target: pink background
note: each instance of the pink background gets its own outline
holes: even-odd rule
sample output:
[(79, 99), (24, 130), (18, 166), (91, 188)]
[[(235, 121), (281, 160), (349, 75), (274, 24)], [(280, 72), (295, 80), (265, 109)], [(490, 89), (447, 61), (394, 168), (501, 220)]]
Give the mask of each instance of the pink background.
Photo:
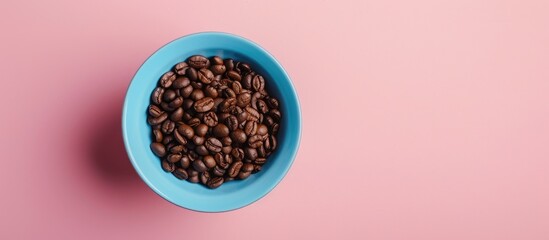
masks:
[[(544, 0), (482, 1), (475, 0), (361, 1), (222, 1), (38, 1), (7, 0), (0, 3), (1, 149), (3, 164), (0, 168), (0, 239), (258, 239), (523, 239), (534, 240), (549, 239), (549, 2)], [(278, 187), (259, 202), (237, 211), (219, 214), (198, 213), (176, 207), (157, 196), (138, 178), (125, 155), (120, 130), (121, 107), (126, 87), (140, 64), (158, 47), (182, 35), (207, 30), (225, 31), (241, 35), (261, 44), (279, 59), (292, 77), (300, 96), (304, 119), (302, 144), (293, 168)]]

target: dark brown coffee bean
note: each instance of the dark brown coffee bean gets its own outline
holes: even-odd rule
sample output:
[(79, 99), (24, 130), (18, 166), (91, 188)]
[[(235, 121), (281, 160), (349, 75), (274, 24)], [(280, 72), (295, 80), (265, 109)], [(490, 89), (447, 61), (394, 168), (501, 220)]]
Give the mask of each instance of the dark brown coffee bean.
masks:
[(268, 130), (267, 126), (263, 124), (259, 124), (257, 130), (257, 135), (264, 136), (264, 135), (268, 134)]
[(232, 157), (229, 155), (224, 155), (221, 153), (217, 153), (214, 155), (214, 159), (216, 162), (217, 166), (219, 166), (224, 169), (227, 169), (232, 162)]
[(216, 98), (218, 97), (218, 93), (217, 89), (211, 86), (207, 86), (204, 92), (206, 97), (207, 96), (212, 98)]
[(277, 122), (281, 120), (281, 114), (279, 110), (275, 109), (274, 109), (270, 111), (269, 114), (273, 119), (273, 120)]
[(265, 164), (266, 160), (266, 158), (256, 158), (254, 161), (255, 165), (256, 164), (262, 165)]
[(236, 98), (236, 94), (232, 89), (228, 88), (226, 88), (225, 90), (224, 88), (223, 95), (226, 98)]
[(195, 183), (199, 182), (199, 172), (198, 172), (191, 168), (189, 168), (187, 169), (188, 177), (190, 178), (186, 179), (190, 182)]
[(182, 145), (174, 145), (170, 147), (169, 150), (172, 153), (180, 153), (184, 151), (185, 149), (186, 148)]
[(252, 161), (256, 159), (258, 157), (258, 153), (256, 149), (254, 148), (253, 148), (248, 147), (244, 149), (244, 153), (246, 158), (252, 160)]
[(262, 97), (261, 94), (262, 93), (256, 92), (252, 94), (251, 101), (250, 103), (252, 108), (256, 108), (257, 110), (257, 101)]
[(235, 116), (231, 115), (225, 120), (225, 121), (228, 128), (232, 131), (236, 130), (238, 127), (238, 120)]
[(186, 155), (182, 155), (181, 160), (180, 158), (180, 163), (181, 167), (185, 168), (186, 169), (188, 168), (191, 162), (190, 158)]
[(219, 106), (219, 111), (226, 113), (231, 111), (235, 108), (236, 102), (236, 98), (226, 98)]
[(241, 112), (237, 115), (237, 119), (239, 124), (244, 124), (248, 119), (249, 121), (249, 116), (248, 112), (244, 111)]
[(246, 73), (250, 72), (251, 71), (251, 67), (247, 64), (246, 63), (238, 62), (235, 67), (239, 69), (241, 73), (245, 74)]
[(214, 152), (219, 152), (221, 151), (223, 146), (221, 142), (216, 138), (208, 138), (204, 144), (209, 151)]
[(241, 167), (242, 169), (243, 163), (241, 162), (233, 162), (229, 168), (228, 167), (227, 174), (228, 176), (233, 178), (237, 176), (240, 171)]
[(263, 90), (265, 86), (265, 82), (263, 77), (260, 75), (256, 75), (252, 80), (252, 86), (254, 90), (259, 92)]
[(210, 61), (205, 57), (201, 55), (195, 55), (190, 57), (189, 57), (187, 61), (188, 65), (194, 68), (199, 69), (207, 67), (210, 65)]
[(254, 76), (253, 74), (246, 74), (243, 79), (242, 78), (241, 84), (244, 89), (252, 89), (252, 80)]
[(270, 116), (266, 115), (268, 116), (265, 116), (263, 121), (262, 122), (268, 127), (272, 126), (273, 123), (274, 125), (274, 121)]
[(223, 176), (225, 173), (225, 169), (223, 169), (223, 168), (219, 166), (215, 166), (212, 171), (212, 173), (216, 176)]
[(156, 87), (151, 96), (151, 100), (154, 104), (159, 105), (162, 103), (162, 97), (164, 93), (164, 88), (160, 87)]
[(163, 110), (170, 112), (174, 110), (176, 109), (174, 108), (170, 107), (169, 103), (165, 102), (162, 102), (160, 105)]
[(239, 173), (237, 177), (242, 180), (248, 178), (251, 174), (253, 172), (249, 171), (243, 171), (239, 172)]
[(163, 136), (161, 130), (157, 129), (155, 130), (153, 130), (153, 138), (155, 142), (160, 142), (158, 143), (162, 142), (163, 138)]
[(172, 111), (182, 106), (183, 102), (183, 97), (179, 97), (175, 98), (173, 101), (172, 100), (169, 104), (170, 109), (172, 109)]
[(201, 89), (203, 88), (205, 84), (201, 83), (203, 82), (197, 81), (193, 81), (192, 80), (191, 85), (194, 89)]
[(174, 72), (168, 71), (170, 72), (166, 72), (161, 78), (160, 81), (160, 85), (165, 88), (169, 88), (171, 86), (173, 82), (176, 78), (176, 76)]
[(249, 103), (250, 105), (251, 98), (251, 94), (249, 93), (240, 93), (236, 98), (236, 105), (242, 108), (246, 107)]
[(203, 137), (201, 137), (197, 135), (195, 135), (192, 139), (193, 143), (198, 146), (201, 145), (203, 145), (205, 141), (205, 138)]
[(162, 141), (163, 144), (166, 145), (169, 143), (173, 141), (173, 137), (170, 135), (166, 136), (165, 135)]
[(259, 112), (264, 114), (268, 112), (269, 110), (266, 103), (263, 100), (259, 99), (256, 104), (257, 105), (256, 108)]
[(210, 69), (213, 73), (213, 74), (217, 75), (221, 75), (221, 74), (225, 73), (226, 69), (227, 68), (223, 65), (214, 65), (210, 67)]
[(209, 155), (205, 155), (207, 156), (204, 156), (203, 161), (208, 168), (212, 168), (216, 166), (216, 162), (213, 156)]
[(192, 164), (194, 169), (199, 172), (203, 172), (207, 170), (207, 168), (203, 161), (199, 159), (198, 159), (192, 162)]
[(154, 154), (159, 157), (162, 157), (166, 155), (166, 149), (164, 145), (160, 143), (155, 142), (150, 145), (150, 147)]
[(222, 58), (218, 56), (214, 56), (210, 58), (210, 60), (211, 64), (216, 65), (222, 65), (224, 63)]
[(182, 106), (182, 107), (184, 110), (188, 110), (192, 108), (194, 105), (194, 101), (192, 99), (188, 98), (184, 100)]
[(192, 81), (196, 81), (197, 79), (197, 70), (194, 68), (188, 68), (186, 71), (186, 76)]
[(247, 120), (259, 121), (260, 114), (253, 108), (248, 106), (244, 108), (246, 109), (245, 110), (248, 114), (248, 118)]
[(271, 135), (266, 139), (264, 141), (265, 148), (266, 150), (271, 152), (275, 150), (277, 146), (277, 142), (276, 137)]
[(229, 70), (231, 71), (228, 71), (226, 75), (227, 75), (228, 78), (234, 81), (240, 81), (241, 79), (240, 73), (239, 75), (236, 71), (232, 70)]
[(235, 159), (239, 161), (243, 160), (245, 156), (244, 150), (240, 148), (234, 148), (231, 152), (231, 156)]
[(190, 96), (194, 90), (194, 88), (190, 85), (189, 85), (185, 87), (180, 90), (180, 95), (185, 98), (186, 101)]
[(263, 157), (264, 159), (267, 155), (264, 145), (260, 145), (257, 149), (258, 158), (259, 157)]
[(216, 125), (212, 130), (213, 135), (217, 137), (225, 137), (229, 135), (229, 129), (225, 124), (221, 123), (220, 123)]
[(232, 81), (231, 87), (235, 94), (240, 94), (242, 91), (242, 86), (240, 82), (236, 81), (234, 81), (233, 83)]
[(212, 127), (218, 124), (218, 119), (217, 115), (213, 112), (209, 112), (204, 115), (203, 120), (206, 125), (210, 127)]
[(175, 123), (173, 121), (167, 120), (165, 121), (164, 121), (162, 125), (161, 130), (164, 134), (171, 134), (175, 128)]
[(180, 154), (170, 154), (169, 156), (168, 154), (167, 160), (170, 162), (175, 163), (181, 160), (182, 155)]
[(205, 156), (209, 154), (208, 150), (204, 145), (200, 145), (195, 147), (195, 151), (198, 155)]
[(195, 127), (195, 134), (202, 137), (205, 136), (208, 130), (208, 126), (204, 124), (201, 124)]
[(162, 163), (161, 164), (164, 171), (169, 172), (173, 172), (175, 170), (175, 166), (174, 163), (172, 163), (166, 160), (162, 160)]
[(254, 171), (253, 169), (252, 173), (256, 173), (262, 170), (262, 166), (260, 165), (254, 165)]
[(187, 69), (188, 68), (189, 68), (187, 63), (185, 62), (181, 62), (177, 64), (176, 64), (174, 68), (174, 69), (178, 75), (184, 75)]
[(199, 100), (198, 100), (194, 103), (194, 107), (195, 111), (200, 112), (206, 112), (212, 109), (214, 105), (214, 100), (210, 97), (205, 97)]
[(189, 78), (185, 77), (179, 77), (175, 79), (172, 85), (172, 88), (177, 89), (181, 89), (190, 85), (190, 81)]
[(188, 174), (186, 170), (182, 168), (178, 168), (173, 171), (173, 175), (179, 179), (184, 180), (188, 179)]
[(223, 138), (222, 139), (221, 141), (224, 146), (231, 146), (232, 144), (232, 139), (228, 136), (227, 136)]
[(214, 79), (214, 74), (209, 69), (203, 68), (204, 69), (200, 69), (197, 73), (197, 77), (202, 83), (206, 84), (210, 84)]
[(171, 89), (166, 89), (168, 90), (165, 90), (163, 95), (163, 99), (165, 102), (169, 102), (176, 98), (177, 96), (177, 95), (175, 91)]
[(232, 59), (225, 59), (224, 62), (225, 67), (226, 65), (226, 70), (233, 70), (234, 68), (234, 60)]
[(243, 165), (241, 169), (241, 172), (252, 172), (254, 169), (254, 165), (250, 163), (247, 163), (243, 164)]
[(207, 172), (204, 172), (200, 173), (200, 180), (202, 184), (207, 184), (210, 179), (210, 175), (209, 172), (205, 171)]
[(194, 100), (195, 101), (199, 100), (205, 97), (205, 96), (204, 92), (200, 89), (194, 89), (190, 96), (190, 98)]
[(279, 129), (279, 125), (278, 123), (274, 123), (271, 127), (271, 130), (272, 134), (276, 135), (277, 134)]
[(151, 125), (158, 125), (164, 122), (168, 117), (168, 113), (164, 112), (159, 116), (155, 118), (154, 118), (151, 116), (148, 117), (148, 123)]
[(176, 109), (170, 116), (170, 120), (174, 122), (178, 122), (181, 121), (184, 113), (183, 108), (180, 107)]
[(224, 178), (220, 177), (214, 177), (207, 182), (207, 186), (212, 189), (218, 188), (220, 186), (224, 183)]
[(192, 139), (194, 135), (194, 131), (191, 126), (184, 124), (182, 124), (178, 127), (177, 131), (179, 134), (187, 139)]
[(234, 142), (239, 143), (241, 144), (246, 142), (247, 138), (247, 137), (243, 130), (239, 129), (237, 129), (230, 133), (231, 138), (233, 141)]
[(191, 118), (193, 119), (190, 119), (187, 123), (189, 126), (194, 127), (198, 126), (200, 123), (201, 125), (201, 123), (200, 119), (196, 118)]
[(257, 122), (253, 121), (247, 121), (244, 128), (244, 132), (245, 132), (247, 136), (255, 135), (256, 134), (258, 129), (258, 125)]
[(266, 101), (266, 102), (270, 108), (278, 109), (277, 108), (279, 107), (279, 103), (277, 99), (273, 97), (269, 97)]
[(159, 116), (165, 112), (161, 110), (158, 106), (150, 104), (148, 109), (149, 115), (153, 117), (154, 118)]
[(263, 144), (262, 140), (263, 140), (261, 136), (259, 135), (253, 135), (255, 136), (251, 136), (248, 140), (248, 146), (254, 148), (256, 148), (262, 145)]

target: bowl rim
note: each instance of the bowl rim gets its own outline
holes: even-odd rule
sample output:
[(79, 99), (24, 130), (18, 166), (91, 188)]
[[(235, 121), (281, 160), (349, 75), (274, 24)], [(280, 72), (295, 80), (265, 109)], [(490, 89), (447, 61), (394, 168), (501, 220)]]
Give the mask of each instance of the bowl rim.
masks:
[[(300, 102), (294, 83), (281, 63), (268, 51), (256, 43), (244, 37), (231, 33), (215, 31), (205, 31), (203, 32), (198, 32), (181, 36), (168, 42), (160, 47), (151, 54), (146, 59), (135, 72), (126, 89), (124, 100), (122, 115), (122, 132), (125, 149), (129, 159), (134, 169), (140, 177), (153, 192), (167, 201), (176, 206), (195, 211), (208, 213), (225, 212), (233, 211), (250, 205), (263, 198), (276, 188), (288, 173), (294, 162), (301, 144), (302, 132), (302, 114)], [(228, 208), (221, 210), (211, 210), (184, 205), (175, 201), (163, 192), (159, 190), (151, 180), (146, 176), (138, 165), (137, 161), (132, 152), (128, 140), (128, 127), (126, 123), (128, 118), (127, 114), (129, 102), (131, 101), (128, 97), (128, 93), (136, 77), (143, 67), (153, 56), (166, 47), (182, 39), (200, 35), (218, 37), (226, 37), (235, 39), (241, 41), (262, 52), (280, 68), (284, 77), (289, 81), (290, 89), (285, 90), (290, 92), (296, 99), (297, 119), (296, 123), (298, 128), (296, 145), (290, 154), (289, 164), (284, 168), (282, 173), (278, 175), (265, 188), (267, 191), (257, 196), (254, 200)]]

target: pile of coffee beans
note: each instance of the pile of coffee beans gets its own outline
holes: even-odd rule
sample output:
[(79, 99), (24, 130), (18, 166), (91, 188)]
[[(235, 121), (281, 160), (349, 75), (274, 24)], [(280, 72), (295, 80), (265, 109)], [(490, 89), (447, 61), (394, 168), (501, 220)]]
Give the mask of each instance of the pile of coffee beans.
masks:
[(152, 127), (152, 143), (150, 147), (154, 154), (161, 159), (161, 166), (166, 172), (170, 172), (179, 179), (195, 183), (199, 182), (210, 188), (216, 188), (226, 182), (236, 179), (246, 179), (252, 174), (260, 171), (269, 156), (277, 147), (277, 134), (281, 117), (278, 100), (270, 95), (266, 90), (264, 77), (254, 71), (249, 64), (216, 56), (209, 58), (199, 55), (193, 55), (183, 62), (176, 64), (171, 71), (166, 72), (160, 79), (151, 96), (151, 103), (148, 109), (148, 122)]

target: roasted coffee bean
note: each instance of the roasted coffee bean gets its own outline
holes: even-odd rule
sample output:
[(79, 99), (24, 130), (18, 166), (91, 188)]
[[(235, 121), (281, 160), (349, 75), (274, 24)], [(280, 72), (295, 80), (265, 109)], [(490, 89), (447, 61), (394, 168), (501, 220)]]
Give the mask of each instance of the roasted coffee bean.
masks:
[(226, 70), (233, 70), (234, 68), (234, 60), (232, 59), (225, 59), (224, 62), (225, 67), (226, 65)]
[(152, 105), (149, 105), (148, 111), (150, 116), (154, 118), (159, 116), (165, 112), (161, 110), (158, 106), (154, 105), (150, 104)]
[(161, 129), (164, 134), (171, 134), (175, 128), (175, 123), (173, 121), (167, 120), (163, 122)]
[(257, 122), (253, 121), (247, 121), (244, 128), (244, 132), (245, 132), (247, 136), (255, 135), (256, 134), (258, 129), (258, 125)]
[(232, 163), (230, 167), (228, 168), (227, 173), (229, 177), (233, 177), (233, 178), (237, 176), (241, 169), (243, 165), (243, 163), (239, 161), (240, 162), (236, 162)]
[(277, 134), (279, 129), (279, 125), (278, 123), (274, 123), (271, 127), (271, 132), (275, 135)]
[(214, 73), (212, 74), (218, 75), (222, 74), (226, 71), (226, 67), (223, 65), (214, 65), (210, 67), (210, 70)]
[(262, 170), (262, 166), (260, 165), (254, 165), (254, 171), (253, 169), (252, 173), (256, 173)]
[(218, 92), (216, 88), (211, 86), (212, 85), (208, 86), (207, 86), (204, 92), (206, 96), (216, 99), (215, 98), (219, 97), (218, 96)]
[(278, 109), (277, 108), (279, 107), (279, 103), (277, 99), (273, 97), (271, 97), (267, 99), (266, 102), (270, 108)]
[(254, 148), (256, 148), (262, 145), (263, 144), (262, 140), (263, 140), (261, 136), (259, 135), (255, 135), (248, 138), (248, 146)]
[(196, 81), (197, 79), (197, 70), (194, 68), (188, 68), (186, 71), (186, 76), (192, 81)]
[(199, 126), (197, 125), (201, 124), (201, 122), (199, 118), (194, 118), (190, 119), (187, 123), (189, 126), (194, 127)]
[(205, 96), (204, 92), (200, 89), (194, 89), (191, 94), (190, 97), (192, 100), (196, 101), (201, 99), (205, 97)]
[(198, 159), (199, 157), (199, 155), (194, 151), (192, 151), (187, 154), (188, 156), (191, 161), (192, 162)]
[(232, 159), (230, 155), (224, 155), (221, 153), (217, 153), (214, 155), (214, 159), (216, 162), (217, 166), (219, 166), (224, 169), (227, 169), (232, 162)]
[(252, 120), (253, 119), (249, 119), (249, 115), (248, 112), (244, 111), (241, 112), (237, 115), (237, 119), (239, 124), (246, 124), (244, 123), (248, 120)]
[(187, 139), (192, 139), (194, 135), (194, 131), (191, 126), (185, 124), (181, 124), (180, 126), (179, 124), (177, 131), (179, 134)]
[(174, 172), (173, 170), (173, 175), (179, 179), (184, 180), (188, 179), (188, 174), (186, 170), (182, 168), (177, 168), (177, 170), (176, 168)]
[(191, 168), (189, 168), (187, 169), (188, 177), (189, 177), (188, 180), (190, 182), (195, 183), (199, 182), (199, 172), (198, 172)]
[(258, 157), (262, 157), (265, 158), (267, 154), (265, 149), (264, 145), (260, 145), (256, 150), (257, 150)]
[(166, 89), (168, 90), (165, 90), (163, 95), (163, 99), (165, 102), (169, 102), (173, 100), (177, 97), (177, 95), (175, 91), (171, 89)]
[(194, 144), (198, 146), (199, 145), (203, 145), (205, 141), (205, 138), (203, 137), (201, 137), (197, 135), (195, 135), (192, 140)]
[(264, 135), (268, 134), (268, 130), (267, 126), (263, 124), (259, 124), (257, 130), (257, 135), (264, 136)]
[(246, 105), (250, 104), (251, 98), (251, 94), (249, 93), (240, 93), (236, 98), (236, 105), (242, 108), (248, 106)]
[(224, 124), (222, 123), (220, 123), (216, 125), (212, 130), (213, 135), (217, 137), (224, 137), (228, 136), (230, 132), (228, 127)]
[(261, 93), (257, 92), (256, 92), (252, 94), (251, 100), (250, 104), (251, 102), (251, 107), (255, 109), (257, 109), (257, 101), (262, 98)]
[(263, 91), (264, 87), (265, 87), (265, 83), (264, 78), (260, 75), (256, 75), (252, 80), (252, 86), (254, 90), (259, 92)]
[(216, 166), (216, 162), (213, 156), (209, 155), (207, 155), (203, 157), (203, 161), (208, 168), (212, 168)]
[(248, 114), (248, 118), (247, 120), (259, 121), (260, 114), (253, 108), (248, 106), (244, 108), (246, 109), (245, 110)]
[(186, 169), (188, 168), (191, 162), (190, 158), (186, 155), (182, 155), (181, 160), (180, 158), (180, 163), (181, 167), (185, 168)]
[(231, 146), (232, 144), (232, 139), (228, 136), (227, 136), (223, 138), (222, 139), (221, 141), (224, 146)]
[(170, 147), (169, 150), (172, 153), (180, 153), (184, 151), (185, 149), (186, 148), (182, 145), (174, 145)]
[(258, 153), (256, 149), (254, 148), (253, 148), (248, 147), (244, 149), (244, 153), (246, 158), (252, 160), (252, 161), (256, 159), (258, 157)]
[(195, 134), (202, 137), (205, 136), (208, 130), (208, 126), (204, 124), (201, 124), (195, 127)]
[(275, 109), (274, 109), (270, 111), (269, 114), (273, 119), (274, 121), (279, 122), (281, 119), (281, 114), (279, 110)]
[(173, 101), (172, 100), (169, 104), (170, 109), (172, 109), (172, 111), (182, 106), (183, 102), (183, 97), (179, 97), (175, 98)]
[(236, 93), (234, 94), (239, 94), (241, 93), (243, 88), (242, 87), (241, 83), (237, 81), (233, 81), (231, 86), (233, 91)]
[(214, 74), (209, 69), (203, 68), (204, 69), (200, 69), (197, 73), (197, 77), (202, 83), (206, 84), (210, 84), (214, 79)]
[(167, 135), (166, 137), (165, 135), (162, 141), (162, 144), (166, 145), (171, 142), (173, 141), (173, 137), (171, 135)]
[(245, 75), (241, 82), (242, 87), (245, 89), (252, 89), (252, 80), (254, 76), (253, 74), (248, 74), (246, 75)]
[(164, 93), (165, 89), (161, 87), (157, 87), (153, 92), (151, 96), (151, 100), (154, 104), (158, 105), (162, 103), (162, 97)]
[(166, 160), (163, 160), (161, 164), (164, 171), (169, 172), (173, 172), (175, 170), (175, 166), (174, 163), (172, 163)]
[(210, 58), (210, 60), (211, 64), (216, 65), (222, 65), (224, 63), (222, 58), (218, 56), (214, 56)]
[(226, 113), (231, 111), (235, 108), (236, 102), (236, 98), (226, 98), (219, 106), (219, 110), (222, 112)]
[(177, 89), (181, 89), (190, 85), (190, 81), (189, 78), (185, 77), (179, 77), (175, 79), (172, 85), (172, 88)]
[(273, 125), (271, 124), (274, 124), (274, 120), (269, 116), (265, 116), (262, 122), (269, 127)]
[(236, 94), (231, 88), (228, 88), (224, 89), (224, 90), (223, 94), (225, 98), (236, 98)]
[(247, 163), (243, 164), (243, 165), (241, 169), (241, 172), (252, 172), (254, 169), (254, 165), (250, 163)]
[(159, 143), (162, 142), (163, 138), (163, 136), (161, 130), (157, 129), (152, 131), (154, 132), (153, 133), (154, 141)]
[(198, 159), (192, 162), (192, 164), (194, 169), (199, 172), (203, 172), (207, 170), (207, 168), (203, 161), (199, 159)]
[(217, 97), (219, 98), (215, 98), (214, 101), (214, 108), (213, 106), (212, 111), (218, 112), (216, 111), (218, 111), (218, 107), (224, 100), (223, 98)]
[(185, 62), (181, 62), (177, 64), (176, 64), (174, 68), (174, 69), (178, 75), (185, 75), (186, 70), (189, 68), (187, 63)]
[(160, 143), (155, 142), (151, 144), (150, 147), (154, 154), (159, 157), (162, 157), (166, 155), (166, 149), (164, 145)]
[(198, 100), (194, 103), (194, 107), (195, 111), (200, 112), (206, 112), (212, 109), (214, 105), (214, 100), (210, 97), (205, 97), (199, 100)]
[(239, 69), (242, 74), (243, 74), (247, 73), (251, 71), (251, 67), (247, 64), (246, 63), (238, 62), (235, 67)]
[(183, 108), (180, 107), (175, 110), (174, 111), (170, 116), (170, 120), (174, 122), (178, 122), (181, 121), (184, 113)]
[(185, 87), (180, 90), (180, 95), (185, 98), (186, 101), (190, 96), (194, 90), (194, 88), (190, 85), (189, 85)]
[(204, 145), (200, 145), (195, 147), (195, 151), (198, 155), (205, 156), (209, 154), (208, 150)]
[(160, 105), (163, 110), (170, 112), (174, 110), (176, 109), (174, 108), (173, 108), (169, 105), (170, 104), (166, 102), (162, 102)]
[(155, 118), (151, 116), (148, 117), (148, 123), (151, 125), (158, 125), (164, 122), (168, 117), (168, 113), (164, 112), (159, 116)]
[(223, 146), (221, 142), (216, 138), (208, 138), (204, 144), (209, 151), (214, 152), (219, 152), (221, 151)]
[(169, 156), (168, 154), (167, 160), (170, 162), (175, 163), (181, 160), (182, 155), (180, 154), (170, 154)]
[(224, 178), (220, 177), (214, 177), (208, 181), (206, 185), (210, 188), (213, 189), (217, 188), (223, 184), (224, 180)]
[(231, 115), (225, 120), (225, 121), (228, 128), (232, 131), (236, 130), (238, 127), (238, 120), (235, 116)]
[(246, 142), (247, 138), (247, 137), (244, 131), (240, 129), (237, 129), (230, 133), (231, 138), (233, 141), (234, 142), (239, 143), (241, 144)]
[(187, 61), (188, 65), (194, 68), (199, 69), (207, 67), (210, 65), (210, 61), (205, 57), (201, 55), (193, 55), (195, 56), (191, 56)]
[(240, 148), (234, 148), (231, 152), (231, 156), (235, 159), (240, 161), (244, 159), (245, 155), (244, 150)]
[(250, 171), (241, 171), (240, 173), (239, 171), (238, 178), (242, 180), (248, 178), (250, 176), (252, 172)]
[(263, 100), (259, 99), (256, 104), (257, 105), (256, 107), (259, 112), (264, 114), (268, 112), (269, 110), (266, 103)]
[(266, 160), (265, 158), (256, 158), (254, 161), (255, 164), (257, 164), (261, 165), (265, 164)]
[(207, 172), (204, 172), (200, 173), (200, 180), (202, 184), (208, 184), (206, 183), (210, 180), (210, 176), (209, 172), (205, 171)]
[(216, 176), (223, 176), (225, 173), (226, 172), (224, 168), (223, 170), (223, 168), (219, 166), (215, 166), (212, 171), (212, 173)]
[(227, 75), (228, 78), (234, 81), (240, 81), (241, 79), (240, 73), (239, 75), (236, 71), (232, 70), (229, 70), (231, 71), (228, 71), (226, 75)]
[(160, 83), (161, 86), (165, 88), (169, 88), (172, 84), (173, 82), (176, 78), (176, 76), (174, 72), (168, 71), (170, 72), (165, 73), (161, 78), (159, 83)]
[(264, 144), (266, 150), (270, 152), (274, 151), (276, 149), (277, 145), (277, 141), (275, 136), (272, 135), (265, 139)]
[(182, 107), (184, 110), (188, 110), (192, 109), (192, 108), (194, 105), (194, 101), (192, 99), (188, 98), (183, 101)]
[(217, 115), (213, 112), (209, 112), (204, 115), (203, 120), (206, 125), (210, 127), (216, 126), (218, 123), (218, 119)]

